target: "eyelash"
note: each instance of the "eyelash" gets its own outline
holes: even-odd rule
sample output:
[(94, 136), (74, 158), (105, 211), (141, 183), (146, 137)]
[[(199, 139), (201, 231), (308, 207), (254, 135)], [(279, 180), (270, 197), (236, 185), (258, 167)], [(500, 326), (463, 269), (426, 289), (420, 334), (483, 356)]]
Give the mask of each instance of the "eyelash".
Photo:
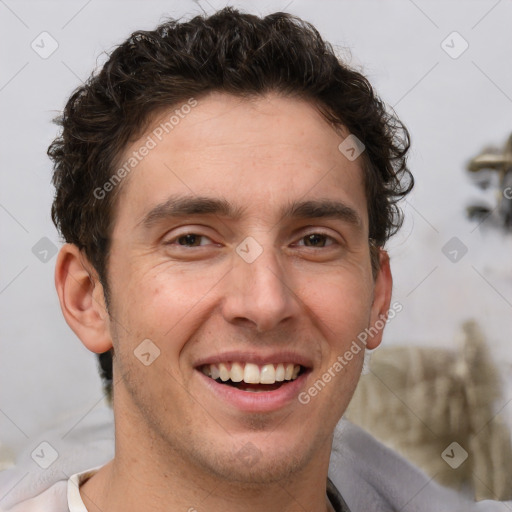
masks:
[[(318, 232), (311, 232), (307, 234), (302, 236), (299, 240), (303, 241), (306, 238), (314, 235), (323, 237), (327, 240), (331, 241), (331, 244), (329, 244), (323, 247), (318, 247), (321, 248), (329, 247), (332, 245), (339, 244), (335, 238), (327, 234), (328, 233)], [(316, 247), (311, 247), (314, 248)]]
[[(322, 247), (307, 247), (310, 248), (324, 248), (329, 247), (333, 245), (341, 245), (335, 238), (328, 234), (320, 231), (314, 231), (304, 235), (299, 238), (300, 241), (302, 241), (306, 238), (315, 235), (325, 237), (326, 241), (331, 241), (331, 243), (326, 245)], [(165, 245), (177, 245), (180, 247), (186, 247), (190, 248), (195, 247), (200, 247), (204, 245), (200, 244), (199, 246), (192, 246), (192, 247), (184, 245), (176, 244), (179, 239), (192, 235), (198, 237), (211, 239), (206, 235), (199, 234), (194, 232), (187, 232), (178, 235), (165, 243)], [(303, 245), (304, 248), (308, 246)]]

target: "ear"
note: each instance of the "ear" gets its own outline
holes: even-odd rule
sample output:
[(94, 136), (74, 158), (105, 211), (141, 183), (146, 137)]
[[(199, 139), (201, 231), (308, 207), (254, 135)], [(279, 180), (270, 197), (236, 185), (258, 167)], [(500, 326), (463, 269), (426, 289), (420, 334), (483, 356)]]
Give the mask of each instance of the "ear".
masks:
[(387, 252), (379, 248), (379, 269), (376, 276), (374, 286), (374, 297), (371, 310), (369, 330), (372, 335), (368, 336), (366, 345), (368, 349), (374, 349), (378, 347), (382, 340), (383, 332), (391, 302), (392, 286), (392, 278), (390, 266), (389, 256)]
[(97, 353), (107, 352), (112, 347), (112, 341), (109, 329), (109, 316), (106, 308), (103, 288), (94, 269), (85, 256), (75, 244), (65, 244), (60, 250), (57, 260), (55, 272), (55, 284), (63, 314), (67, 323), (82, 342), (91, 351)]

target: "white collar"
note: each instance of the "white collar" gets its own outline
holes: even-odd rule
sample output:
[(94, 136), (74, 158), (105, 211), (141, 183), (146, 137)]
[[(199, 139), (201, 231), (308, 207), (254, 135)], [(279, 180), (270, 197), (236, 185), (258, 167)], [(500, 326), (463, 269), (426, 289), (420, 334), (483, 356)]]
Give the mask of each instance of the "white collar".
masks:
[(83, 484), (101, 468), (100, 466), (72, 475), (68, 480), (67, 489), (67, 497), (68, 507), (70, 512), (88, 512), (81, 497), (79, 488)]

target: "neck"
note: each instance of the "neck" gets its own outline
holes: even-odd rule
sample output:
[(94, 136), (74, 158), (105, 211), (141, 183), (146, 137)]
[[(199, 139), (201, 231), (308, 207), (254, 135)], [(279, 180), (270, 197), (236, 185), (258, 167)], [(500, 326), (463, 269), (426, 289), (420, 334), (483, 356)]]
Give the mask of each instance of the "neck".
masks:
[(116, 428), (116, 457), (80, 488), (81, 495), (88, 512), (108, 510), (112, 512), (125, 512), (150, 510), (154, 512), (166, 512), (170, 510), (222, 512), (238, 512), (241, 508), (248, 512), (302, 512), (306, 510), (314, 512), (323, 512), (332, 510), (326, 498), (326, 483), (332, 439), (328, 439), (322, 447), (321, 454), (306, 467), (296, 471), (279, 481), (260, 483), (248, 483), (222, 480), (205, 471), (171, 450), (161, 450), (154, 439), (148, 442), (141, 441), (145, 436), (123, 436)]

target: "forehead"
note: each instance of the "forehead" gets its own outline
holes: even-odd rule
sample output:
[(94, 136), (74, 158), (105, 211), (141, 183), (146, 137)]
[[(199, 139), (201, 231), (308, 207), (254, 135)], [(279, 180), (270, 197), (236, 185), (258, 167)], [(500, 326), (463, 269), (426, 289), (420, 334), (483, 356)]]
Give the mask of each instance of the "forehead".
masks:
[[(367, 222), (361, 157), (351, 162), (338, 150), (338, 146), (349, 133), (342, 128), (334, 129), (309, 101), (272, 94), (248, 99), (221, 93), (213, 93), (207, 96), (175, 106), (155, 117), (146, 133), (126, 148), (121, 161), (137, 158), (137, 162), (123, 183), (117, 210), (118, 221), (130, 216), (133, 221), (140, 220), (151, 208), (173, 196), (221, 197), (248, 214), (268, 215), (281, 211), (284, 204), (303, 199), (322, 199), (341, 200), (358, 211), (365, 226)], [(145, 146), (149, 148), (141, 158), (141, 149)]]

